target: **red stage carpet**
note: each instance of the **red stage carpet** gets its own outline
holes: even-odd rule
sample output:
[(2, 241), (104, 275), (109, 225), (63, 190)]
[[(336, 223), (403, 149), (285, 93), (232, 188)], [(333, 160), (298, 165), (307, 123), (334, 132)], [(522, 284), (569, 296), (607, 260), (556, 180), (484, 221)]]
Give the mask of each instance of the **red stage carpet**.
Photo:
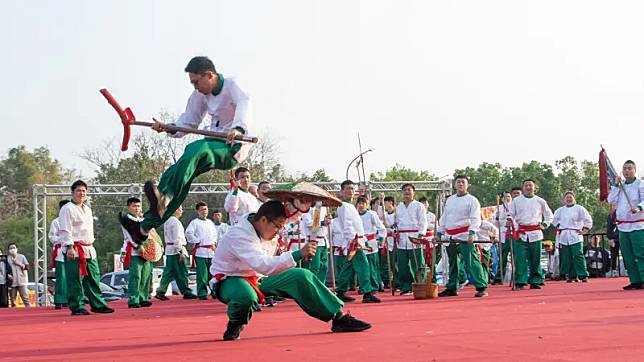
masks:
[(185, 301), (175, 298), (167, 302), (156, 302), (151, 308), (130, 310), (123, 301), (111, 304), (117, 309), (114, 314), (71, 317), (67, 310), (39, 309), (0, 309), (2, 351), (0, 359), (13, 360), (191, 360), (226, 361), (294, 361), (324, 360), (385, 361), (393, 360), (408, 361), (502, 360), (515, 361), (644, 361), (644, 291), (622, 291), (621, 287), (628, 283), (626, 278), (592, 280), (586, 284), (579, 283), (551, 282), (544, 289), (513, 292), (506, 287), (491, 286), (489, 298), (475, 299), (471, 288), (460, 291), (460, 296), (434, 300), (414, 301), (411, 296), (405, 297), (382, 295), (383, 304), (350, 303), (346, 308), (358, 317), (374, 324), (372, 329), (362, 333), (332, 334), (329, 325), (304, 315), (292, 300), (255, 314), (251, 323), (242, 333), (242, 340), (224, 343), (220, 340), (226, 325), (225, 305), (211, 301)]

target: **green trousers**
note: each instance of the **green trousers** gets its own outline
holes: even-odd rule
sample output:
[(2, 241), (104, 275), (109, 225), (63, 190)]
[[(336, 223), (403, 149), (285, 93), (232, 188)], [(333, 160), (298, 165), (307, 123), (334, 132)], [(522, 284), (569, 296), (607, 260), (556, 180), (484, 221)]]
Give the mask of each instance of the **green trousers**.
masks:
[(544, 274), (540, 262), (541, 256), (542, 240), (532, 242), (528, 242), (519, 240), (515, 240), (513, 246), (515, 254), (515, 263), (516, 271), (515, 275), (516, 281), (516, 285), (520, 286), (528, 284), (539, 284), (543, 282), (544, 278)]
[(193, 142), (187, 145), (180, 159), (166, 170), (161, 177), (158, 186), (158, 190), (171, 198), (170, 202), (167, 206), (164, 215), (159, 218), (154, 217), (151, 211), (147, 211), (141, 224), (141, 228), (147, 231), (160, 226), (171, 217), (183, 202), (188, 194), (192, 182), (194, 178), (206, 172), (214, 169), (225, 170), (231, 169), (237, 165), (237, 161), (234, 156), (242, 146), (238, 143), (229, 146), (224, 140), (205, 138)]
[[(334, 258), (335, 267), (336, 283), (336, 290), (338, 285), (340, 275), (343, 269), (345, 263), (347, 263), (347, 256), (339, 256), (335, 255)], [(352, 268), (347, 271), (348, 274), (347, 277), (349, 281), (348, 289), (355, 288), (355, 281), (356, 277), (355, 272)]]
[(415, 249), (397, 249), (397, 260), (398, 278), (400, 285), (401, 292), (412, 292), (412, 283), (417, 282), (422, 282), (426, 277), (426, 271), (424, 268), (421, 272), (421, 280), (417, 280), (417, 274), (419, 267), (425, 264), (424, 252), (422, 248)]
[(352, 259), (349, 261), (345, 259), (336, 281), (336, 291), (339, 293), (344, 293), (349, 289), (351, 281), (354, 277), (354, 273), (357, 275), (358, 283), (360, 289), (358, 293), (363, 294), (372, 293), (378, 290), (373, 288), (371, 281), (371, 270), (366, 256), (362, 250), (358, 250)]
[(372, 253), (366, 255), (369, 266), (370, 281), (372, 286), (372, 289), (376, 291), (380, 288), (382, 282), (379, 273), (380, 275), (379, 257), (378, 253)]
[(482, 262), (481, 263), (486, 279), (489, 279), (489, 270), (491, 261), (490, 260), (490, 254), (491, 256), (490, 250), (480, 249), (479, 254), (485, 259), (480, 261)]
[(60, 261), (56, 261), (55, 266), (55, 282), (54, 301), (55, 305), (67, 304), (68, 302), (67, 283), (65, 269), (65, 263)]
[(635, 230), (637, 231), (625, 232), (620, 231), (619, 234), (620, 249), (622, 253), (626, 269), (631, 283), (640, 283), (644, 282), (644, 230)]
[(387, 254), (383, 255), (379, 253), (380, 279), (384, 285), (388, 287), (390, 278), (389, 271), (389, 267), (393, 268), (391, 271), (394, 277), (394, 287), (398, 286), (396, 275), (397, 275), (396, 271), (396, 267), (394, 257), (394, 251), (389, 251), (389, 265), (387, 262)]
[[(449, 278), (445, 289), (456, 291), (463, 272), (471, 277), (471, 281), (477, 290), (485, 290), (488, 286), (488, 278), (481, 263), (480, 255), (475, 245), (467, 243), (451, 243), (446, 247), (449, 263)], [(458, 266), (462, 262), (462, 267)], [(459, 254), (461, 259), (459, 261)]]
[(314, 257), (309, 261), (308, 268), (322, 283), (326, 283), (326, 277), (328, 269), (328, 250), (326, 246), (318, 246), (316, 249), (316, 253)]
[(149, 301), (150, 297), (150, 291), (152, 276), (152, 263), (139, 256), (131, 256), (131, 260), (128, 272), (128, 305), (134, 305), (139, 304), (144, 301)]
[(583, 251), (583, 242), (579, 242), (571, 245), (561, 245), (559, 252), (560, 262), (559, 267), (560, 271), (560, 275), (565, 275), (568, 279), (581, 278), (586, 278), (589, 276)]
[(96, 259), (86, 259), (86, 264), (88, 275), (83, 277), (80, 276), (79, 267), (79, 259), (77, 258), (70, 260), (66, 258), (64, 263), (67, 283), (68, 301), (68, 306), (71, 311), (79, 310), (84, 308), (84, 295), (88, 298), (91, 307), (96, 309), (107, 306), (102, 296), (99, 284), (99, 267)]
[(210, 269), (212, 258), (195, 257), (196, 265), (196, 273), (197, 291), (198, 297), (203, 298), (207, 297), (208, 293), (208, 284), (211, 277), (210, 273)]
[[(343, 304), (316, 276), (307, 269), (297, 268), (291, 268), (281, 273), (263, 278), (259, 282), (259, 290), (266, 296), (277, 296), (294, 299), (297, 304), (309, 315), (325, 322), (341, 316)], [(237, 324), (246, 324), (250, 321), (253, 312), (259, 309), (259, 301), (256, 292), (246, 280), (239, 277), (228, 277), (221, 281), (216, 286), (218, 299), (228, 306), (227, 313), (230, 322)]]
[(501, 250), (499, 254), (500, 260), (499, 262), (501, 267), (497, 267), (497, 271), (494, 279), (496, 283), (497, 282), (502, 282), (501, 273), (502, 270), (504, 277), (506, 274), (508, 262), (508, 256), (511, 248), (510, 243), (511, 241), (508, 239), (505, 243), (496, 245), (502, 245)]
[(185, 262), (180, 262), (180, 254), (176, 255), (166, 255), (165, 267), (158, 287), (156, 291), (157, 294), (165, 294), (170, 283), (174, 280), (176, 283), (179, 290), (182, 295), (193, 295), (188, 283), (188, 270)]
[[(435, 283), (437, 282), (436, 272), (436, 268), (442, 257), (441, 247), (439, 246), (435, 246), (435, 259), (433, 268), (432, 273), (432, 282)], [(430, 262), (431, 261), (427, 261), (429, 265)]]

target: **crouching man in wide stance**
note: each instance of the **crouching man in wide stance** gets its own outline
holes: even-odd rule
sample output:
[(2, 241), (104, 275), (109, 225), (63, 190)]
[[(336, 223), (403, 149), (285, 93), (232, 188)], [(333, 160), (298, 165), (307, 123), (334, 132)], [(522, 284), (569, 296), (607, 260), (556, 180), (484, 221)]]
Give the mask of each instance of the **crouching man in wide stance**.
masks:
[(285, 206), (280, 201), (268, 201), (262, 205), (256, 213), (249, 213), (227, 232), (219, 243), (212, 260), (211, 273), (214, 277), (214, 291), (218, 299), (228, 305), (227, 312), (229, 320), (223, 340), (238, 340), (241, 331), (264, 300), (265, 296), (278, 296), (292, 298), (307, 314), (325, 322), (332, 321), (332, 332), (354, 332), (369, 329), (371, 325), (342, 312), (343, 303), (308, 269), (294, 268), (301, 259), (313, 257), (316, 252), (316, 243), (307, 243), (299, 250), (274, 256), (277, 244), (274, 240), (287, 221)]

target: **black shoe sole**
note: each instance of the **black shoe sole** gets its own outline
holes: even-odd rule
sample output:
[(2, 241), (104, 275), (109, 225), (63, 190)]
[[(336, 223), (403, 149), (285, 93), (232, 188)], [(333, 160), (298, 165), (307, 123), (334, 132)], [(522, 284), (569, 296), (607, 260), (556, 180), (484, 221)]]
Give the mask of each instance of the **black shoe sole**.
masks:
[(114, 310), (112, 309), (107, 310), (91, 309), (92, 314), (93, 313), (102, 314), (109, 314), (114, 312)]
[(154, 298), (161, 301), (168, 301), (169, 299), (169, 298), (165, 296), (161, 296), (155, 295)]
[(332, 327), (332, 332), (337, 333), (359, 332), (362, 331), (369, 329), (372, 327), (370, 324), (366, 324), (365, 326), (358, 327), (349, 329), (339, 328)]
[(158, 209), (158, 199), (156, 195), (154, 182), (147, 180), (144, 185), (144, 192), (149, 202), (149, 206), (152, 213), (156, 218), (160, 218), (161, 216)]

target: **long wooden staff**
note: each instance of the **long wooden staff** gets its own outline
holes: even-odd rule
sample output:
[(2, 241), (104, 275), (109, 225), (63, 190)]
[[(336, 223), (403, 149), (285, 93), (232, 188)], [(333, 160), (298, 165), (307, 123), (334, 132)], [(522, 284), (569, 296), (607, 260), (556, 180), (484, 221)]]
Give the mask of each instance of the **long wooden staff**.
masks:
[[(428, 283), (429, 285), (433, 284), (434, 271), (435, 271), (436, 250), (437, 244), (428, 243), (428, 247), (430, 246), (432, 247), (431, 254), (431, 259), (430, 274), (428, 278)], [(434, 235), (436, 235), (438, 228), (438, 220), (440, 216), (439, 203), (441, 203), (437, 194), (435, 204), (435, 210), (434, 231)]]
[(510, 226), (510, 233), (511, 237), (510, 244), (510, 256), (512, 271), (511, 280), (510, 285), (513, 291), (516, 290), (515, 281), (516, 275), (515, 256), (513, 247), (514, 239), (514, 223), (515, 222), (511, 221)]
[[(391, 263), (388, 242), (388, 238), (389, 237), (385, 236), (385, 241), (384, 245), (386, 252), (388, 275), (390, 289), (392, 293), (392, 296), (395, 295), (394, 277)], [(387, 212), (385, 208), (384, 201), (384, 194), (381, 194), (380, 197), (383, 214), (383, 223), (388, 232), (389, 226), (387, 221), (386, 212)]]
[[(499, 270), (501, 279), (501, 285), (503, 285), (504, 279), (504, 274), (503, 269), (507, 263), (507, 260), (503, 260), (503, 245), (501, 242), (501, 235), (499, 234), (499, 241), (497, 245), (498, 257), (499, 262), (498, 265)], [(496, 222), (500, 233), (501, 233), (500, 210), (500, 198), (498, 194), (496, 196), (496, 209), (497, 213)]]

